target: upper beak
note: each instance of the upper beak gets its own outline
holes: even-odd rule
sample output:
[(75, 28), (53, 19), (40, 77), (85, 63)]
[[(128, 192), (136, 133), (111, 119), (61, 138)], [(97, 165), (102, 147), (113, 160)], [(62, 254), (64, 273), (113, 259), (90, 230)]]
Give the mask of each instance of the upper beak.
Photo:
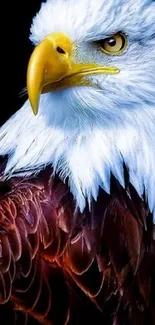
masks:
[(28, 65), (27, 76), (27, 85), (28, 95), (33, 112), (37, 114), (39, 105), (40, 93), (59, 88), (75, 86), (81, 84), (89, 84), (89, 82), (82, 79), (85, 75), (101, 73), (106, 74), (115, 74), (119, 72), (118, 68), (100, 66), (91, 63), (85, 64), (78, 64), (72, 61), (71, 58), (74, 45), (68, 36), (62, 33), (54, 33), (47, 36), (35, 49), (31, 57)]

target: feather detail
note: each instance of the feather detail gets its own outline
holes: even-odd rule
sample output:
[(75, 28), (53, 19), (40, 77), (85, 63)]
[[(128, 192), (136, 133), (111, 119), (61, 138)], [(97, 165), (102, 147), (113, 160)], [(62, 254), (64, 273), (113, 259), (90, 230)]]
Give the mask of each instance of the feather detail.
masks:
[[(154, 272), (155, 250), (153, 237), (152, 216), (145, 201), (141, 200), (126, 177), (126, 191), (113, 176), (111, 183), (111, 193), (107, 194), (104, 190), (100, 189), (97, 201), (92, 201), (91, 206), (87, 206), (82, 214), (77, 208), (75, 200), (69, 190), (68, 183), (64, 184), (58, 177), (51, 178), (51, 171), (47, 169), (35, 178), (27, 180), (16, 178), (9, 180), (6, 189), (0, 199), (0, 299), (2, 307), (16, 310), (17, 323), (25, 314), (25, 321), (31, 324), (31, 319), (35, 320), (37, 324), (55, 325), (74, 324), (83, 324), (87, 323), (92, 324), (92, 317), (98, 318), (98, 324), (117, 324), (122, 325), (125, 319), (127, 325), (136, 324), (147, 325), (147, 317), (153, 325), (154, 295), (152, 288), (154, 284)], [(84, 307), (85, 316), (81, 315)], [(13, 312), (12, 319), (15, 317)]]

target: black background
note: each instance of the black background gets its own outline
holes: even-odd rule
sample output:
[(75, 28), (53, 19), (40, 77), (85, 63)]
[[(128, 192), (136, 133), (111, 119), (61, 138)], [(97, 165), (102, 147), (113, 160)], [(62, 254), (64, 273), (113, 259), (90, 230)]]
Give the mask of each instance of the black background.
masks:
[(30, 27), (31, 25), (33, 16), (37, 13), (40, 8), (41, 0), (15, 0), (11, 1), (6, 1), (3, 8), (1, 10), (1, 38), (0, 43), (1, 47), (0, 49), (2, 57), (1, 62), (1, 96), (0, 119), (0, 126), (15, 112), (22, 106), (27, 97), (19, 97), (22, 90), (26, 85), (26, 73), (28, 61), (33, 48), (31, 43), (29, 40)]

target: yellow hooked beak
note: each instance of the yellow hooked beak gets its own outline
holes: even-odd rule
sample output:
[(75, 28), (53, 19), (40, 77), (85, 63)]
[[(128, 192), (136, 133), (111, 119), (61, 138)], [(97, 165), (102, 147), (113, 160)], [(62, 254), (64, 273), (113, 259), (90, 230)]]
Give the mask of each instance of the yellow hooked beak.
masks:
[(84, 79), (84, 75), (85, 76), (92, 74), (115, 74), (120, 71), (116, 68), (108, 66), (101, 66), (94, 64), (90, 63), (86, 64), (80, 64), (73, 62), (71, 58), (74, 46), (74, 45), (68, 36), (62, 33), (58, 32), (49, 35), (38, 45), (36, 47), (31, 57), (28, 65), (27, 76), (27, 85), (28, 95), (32, 109), (35, 115), (37, 114), (38, 110), (40, 97), (41, 93), (44, 93), (53, 90), (75, 86), (82, 85), (90, 85), (89, 81)]

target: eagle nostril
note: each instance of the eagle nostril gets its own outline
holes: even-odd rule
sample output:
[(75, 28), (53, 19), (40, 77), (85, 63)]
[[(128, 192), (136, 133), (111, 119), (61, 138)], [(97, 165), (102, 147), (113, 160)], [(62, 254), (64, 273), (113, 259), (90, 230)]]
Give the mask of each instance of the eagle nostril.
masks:
[(58, 53), (65, 54), (65, 52), (62, 48), (58, 46), (56, 49)]

